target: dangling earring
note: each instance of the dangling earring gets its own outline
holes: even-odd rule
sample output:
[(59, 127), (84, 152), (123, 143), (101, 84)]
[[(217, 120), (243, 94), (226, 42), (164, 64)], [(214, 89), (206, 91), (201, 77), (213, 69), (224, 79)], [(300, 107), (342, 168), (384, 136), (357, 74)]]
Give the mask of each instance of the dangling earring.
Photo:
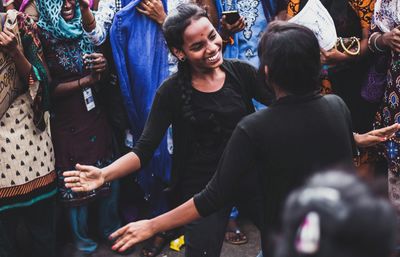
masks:
[(181, 62), (185, 62), (186, 61), (186, 57), (185, 56), (181, 58), (179, 58), (180, 63)]

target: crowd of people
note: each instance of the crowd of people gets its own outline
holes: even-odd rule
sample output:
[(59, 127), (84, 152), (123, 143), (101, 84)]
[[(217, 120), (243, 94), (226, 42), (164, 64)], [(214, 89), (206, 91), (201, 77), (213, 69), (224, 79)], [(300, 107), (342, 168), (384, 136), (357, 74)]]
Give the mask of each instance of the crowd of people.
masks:
[[(321, 48), (314, 32), (308, 28), (286, 21), (303, 11), (307, 0), (54, 0), (4, 0), (0, 38), (0, 84), (0, 257), (21, 257), (16, 227), (22, 221), (31, 236), (33, 256), (56, 257), (60, 231), (69, 231), (76, 248), (84, 254), (94, 254), (100, 242), (107, 242), (116, 253), (129, 254), (136, 243), (149, 239), (148, 245), (141, 250), (141, 256), (156, 256), (169, 239), (184, 233), (186, 257), (219, 256), (224, 239), (233, 244), (247, 243), (247, 239), (236, 221), (238, 213), (251, 219), (261, 232), (262, 256), (294, 257), (299, 256), (389, 257), (396, 249), (396, 214), (400, 216), (400, 131), (399, 98), (400, 0), (320, 0), (333, 19), (338, 38), (351, 38), (359, 42), (356, 51), (339, 46), (327, 51)], [(379, 173), (388, 180), (387, 194), (392, 206), (372, 194), (356, 175), (372, 183)], [(237, 20), (227, 14), (237, 12)], [(93, 223), (98, 234), (91, 232)]]

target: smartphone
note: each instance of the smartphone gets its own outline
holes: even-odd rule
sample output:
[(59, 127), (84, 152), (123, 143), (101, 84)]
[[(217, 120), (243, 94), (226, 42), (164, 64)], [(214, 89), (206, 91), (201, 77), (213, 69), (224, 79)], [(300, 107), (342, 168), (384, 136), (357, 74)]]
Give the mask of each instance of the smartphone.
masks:
[(226, 19), (225, 19), (228, 24), (233, 24), (239, 20), (240, 18), (239, 12), (237, 10), (234, 10), (230, 11), (223, 11), (222, 14), (226, 16)]

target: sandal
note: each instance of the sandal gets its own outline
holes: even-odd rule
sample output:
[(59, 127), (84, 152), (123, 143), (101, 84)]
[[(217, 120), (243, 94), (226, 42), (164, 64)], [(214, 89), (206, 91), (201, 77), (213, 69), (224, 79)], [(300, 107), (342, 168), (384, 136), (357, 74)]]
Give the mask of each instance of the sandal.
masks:
[(229, 220), (227, 228), (227, 230), (225, 233), (225, 241), (228, 243), (235, 245), (239, 245), (246, 244), (248, 241), (247, 236), (242, 232), (241, 231), (238, 225), (235, 220)]
[(153, 237), (148, 242), (142, 249), (140, 255), (142, 257), (154, 257), (160, 254), (164, 247), (168, 244), (169, 240), (168, 234), (166, 232), (162, 232), (157, 234)]

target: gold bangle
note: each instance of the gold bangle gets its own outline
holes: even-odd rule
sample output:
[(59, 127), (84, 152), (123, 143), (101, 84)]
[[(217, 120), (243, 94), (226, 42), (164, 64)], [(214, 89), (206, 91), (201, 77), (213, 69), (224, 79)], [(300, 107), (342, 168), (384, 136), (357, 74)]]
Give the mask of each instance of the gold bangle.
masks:
[[(360, 54), (361, 46), (360, 40), (359, 39), (355, 37), (351, 37), (352, 41), (352, 42), (347, 48), (344, 44), (343, 38), (339, 38), (340, 43), (343, 50), (348, 54), (352, 56), (355, 56)], [(353, 48), (354, 43), (357, 43), (357, 50), (353, 52), (350, 50), (352, 46)]]

